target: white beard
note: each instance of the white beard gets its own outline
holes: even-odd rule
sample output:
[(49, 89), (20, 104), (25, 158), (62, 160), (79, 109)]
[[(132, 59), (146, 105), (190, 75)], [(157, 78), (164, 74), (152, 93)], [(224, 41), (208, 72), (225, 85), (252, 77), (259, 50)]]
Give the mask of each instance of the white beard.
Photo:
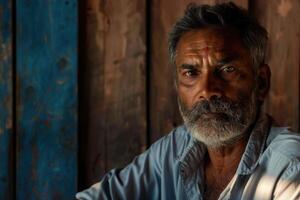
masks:
[(207, 147), (216, 148), (223, 146), (227, 146), (233, 143), (237, 140), (245, 136), (245, 133), (249, 126), (254, 123), (258, 112), (258, 106), (256, 102), (256, 95), (253, 91), (248, 105), (244, 113), (246, 121), (245, 124), (234, 122), (236, 123), (225, 121), (221, 119), (213, 118), (207, 119), (203, 116), (198, 119), (195, 123), (190, 123), (190, 120), (183, 113), (180, 103), (179, 104), (179, 109), (180, 111), (186, 126), (189, 130), (192, 136), (199, 141), (205, 144)]

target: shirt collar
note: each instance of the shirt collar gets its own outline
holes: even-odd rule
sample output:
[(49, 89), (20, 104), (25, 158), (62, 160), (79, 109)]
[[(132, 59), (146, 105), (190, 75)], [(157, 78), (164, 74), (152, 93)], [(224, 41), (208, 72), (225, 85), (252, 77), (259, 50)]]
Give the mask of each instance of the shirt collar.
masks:
[[(244, 175), (251, 174), (257, 165), (259, 158), (263, 153), (270, 126), (270, 117), (264, 113), (260, 113), (259, 117), (257, 120), (251, 133), (244, 153), (238, 166), (237, 173)], [(180, 158), (181, 167), (180, 172), (183, 178), (186, 179), (190, 177), (196, 173), (204, 157), (207, 150), (204, 144), (200, 142), (193, 138), (192, 139), (186, 149), (183, 153)], [(190, 134), (189, 132), (186, 134)]]
[(270, 117), (267, 115), (263, 113), (261, 113), (252, 131), (250, 136), (244, 153), (242, 157), (237, 170), (237, 174), (246, 175), (251, 174), (254, 170), (258, 164), (260, 158), (264, 151), (270, 127), (271, 121)]

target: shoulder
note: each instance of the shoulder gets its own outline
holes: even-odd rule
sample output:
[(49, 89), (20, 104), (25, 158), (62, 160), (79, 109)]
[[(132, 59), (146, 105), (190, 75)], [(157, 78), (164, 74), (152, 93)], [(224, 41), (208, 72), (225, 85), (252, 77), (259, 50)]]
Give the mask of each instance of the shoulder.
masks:
[(182, 125), (173, 129), (169, 134), (163, 137), (154, 143), (150, 146), (149, 150), (160, 155), (165, 155), (165, 154), (169, 155), (173, 155), (176, 157), (181, 155), (187, 146), (191, 143), (193, 139), (191, 135), (187, 129), (186, 126)]
[(185, 125), (182, 125), (175, 128), (168, 134), (160, 139), (156, 142), (155, 141), (154, 145), (158, 145), (162, 143), (164, 143), (162, 144), (169, 143), (178, 146), (184, 145), (185, 143), (190, 141), (192, 138), (187, 129)]
[(300, 160), (300, 134), (298, 133), (292, 132), (287, 129), (289, 128), (283, 127), (271, 127), (269, 135), (267, 141), (267, 149), (268, 149), (274, 154), (278, 154), (283, 157), (285, 157), (290, 160), (297, 159), (295, 160)]
[(192, 139), (193, 141), (191, 134), (190, 135), (187, 129), (184, 125), (174, 128), (169, 134), (168, 134), (161, 138), (155, 142), (150, 146), (150, 149), (154, 150), (157, 149), (167, 149), (171, 147), (175, 150), (179, 150), (186, 147), (191, 141)]
[[(268, 147), (270, 156), (273, 161), (271, 166), (273, 172), (279, 169), (278, 172), (276, 187), (274, 191), (274, 199), (298, 199), (300, 194), (300, 186), (299, 182), (300, 172), (300, 134), (288, 130), (288, 128), (282, 127), (272, 127), (268, 139), (269, 144)], [(272, 175), (274, 176), (274, 172)]]

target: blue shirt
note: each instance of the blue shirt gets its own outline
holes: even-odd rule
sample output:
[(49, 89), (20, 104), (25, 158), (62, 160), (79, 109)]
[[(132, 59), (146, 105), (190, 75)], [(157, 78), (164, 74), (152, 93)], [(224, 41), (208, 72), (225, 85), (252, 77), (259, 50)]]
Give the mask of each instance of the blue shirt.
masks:
[[(111, 199), (118, 200), (123, 199), (136, 200), (134, 199), (145, 200), (149, 199), (158, 200), (199, 200), (203, 199), (204, 185), (204, 179), (203, 161), (206, 151), (205, 145), (195, 140), (184, 125), (175, 129), (168, 135), (164, 137), (155, 143), (145, 152), (134, 159), (128, 166), (123, 169), (115, 169), (106, 174), (101, 181), (90, 188), (76, 194), (76, 198), (82, 200), (100, 199), (105, 200)], [(300, 135), (290, 132), (287, 128), (270, 126), (268, 117), (262, 115), (256, 124), (249, 138), (249, 140), (234, 177), (220, 195), (219, 199), (226, 200), (240, 199), (244, 200), (255, 199), (263, 200), (271, 199), (292, 200), (300, 199)]]

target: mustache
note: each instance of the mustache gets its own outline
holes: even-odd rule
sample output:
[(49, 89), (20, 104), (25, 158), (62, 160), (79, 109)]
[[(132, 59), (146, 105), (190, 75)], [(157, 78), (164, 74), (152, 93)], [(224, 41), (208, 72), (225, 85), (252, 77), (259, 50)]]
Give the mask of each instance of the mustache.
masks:
[(241, 99), (239, 101), (235, 102), (223, 97), (213, 97), (209, 100), (202, 100), (198, 102), (189, 110), (184, 109), (184, 114), (193, 122), (197, 121), (203, 114), (216, 113), (217, 113), (228, 119), (232, 119), (233, 120), (241, 117), (243, 108), (245, 108), (245, 103), (246, 102)]

